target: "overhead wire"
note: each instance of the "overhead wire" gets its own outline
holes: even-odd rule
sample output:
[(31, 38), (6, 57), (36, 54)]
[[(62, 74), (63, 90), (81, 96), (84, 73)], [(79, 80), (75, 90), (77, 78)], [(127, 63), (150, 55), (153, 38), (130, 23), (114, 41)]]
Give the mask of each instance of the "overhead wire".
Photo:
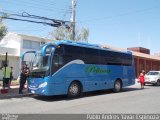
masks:
[(71, 5), (69, 5), (66, 9), (66, 11), (65, 11), (63, 16), (62, 17), (63, 20), (65, 20), (68, 14), (69, 17), (71, 14), (71, 8), (72, 10)]
[[(30, 22), (41, 24), (48, 25), (55, 27), (58, 27), (63, 25), (67, 27), (69, 26), (65, 23), (69, 22), (70, 21), (65, 21), (54, 19), (49, 18), (45, 17), (38, 16), (36, 15), (32, 15), (26, 12), (24, 12), (20, 15), (16, 14), (7, 14), (9, 13), (0, 12), (0, 14), (2, 14), (1, 18), (6, 19), (16, 20)], [(38, 20), (43, 20), (52, 21), (52, 23), (50, 22), (36, 21)], [(21, 18), (17, 18), (8, 16), (8, 15), (20, 17)], [(27, 18), (31, 18), (34, 20), (27, 19), (23, 19), (23, 17)]]
[(49, 4), (48, 4), (40, 2), (34, 3), (34, 1), (30, 2), (32, 1), (26, 1), (22, 3), (23, 5), (23, 3), (34, 6), (42, 6), (39, 8), (45, 8), (46, 9), (47, 7), (48, 10), (52, 10), (65, 11), (65, 9), (59, 8), (56, 7), (56, 3), (52, 4), (53, 5)]
[[(70, 21), (58, 20), (52, 19), (45, 17), (38, 16), (34, 15), (31, 15), (25, 12), (24, 11), (21, 15), (16, 13), (15, 12), (15, 11), (3, 9), (3, 11), (7, 11), (11, 13), (8, 15), (13, 15), (19, 17), (26, 17), (27, 19), (28, 20), (23, 19), (23, 20), (18, 18), (10, 17), (2, 17), (6, 19), (17, 20), (31, 22), (38, 23), (46, 25), (48, 25), (56, 27), (60, 26), (59, 22), (60, 23), (61, 23), (65, 25), (65, 26), (67, 25), (63, 23), (68, 22)], [(40, 1), (36, 3), (34, 2), (37, 0), (32, 0), (34, 1), (33, 3), (29, 1), (23, 1), (23, 3), (22, 3), (18, 1), (18, 3), (15, 1), (8, 1), (16, 4), (11, 4), (13, 5), (17, 5), (17, 4), (29, 7), (40, 9), (43, 7), (44, 7), (43, 10), (45, 9), (47, 11), (52, 11), (50, 10), (54, 11), (55, 9), (53, 6), (54, 10), (49, 6), (52, 4), (46, 5), (47, 4), (40, 6), (42, 7), (39, 7), (42, 2), (40, 4)], [(58, 9), (64, 13), (63, 11), (65, 10), (65, 13), (66, 13), (63, 18), (64, 20), (69, 12), (70, 14), (70, 7), (69, 5), (69, 9), (66, 10), (64, 7), (63, 9), (61, 8)], [(43, 19), (43, 21), (36, 21), (30, 20), (27, 18), (35, 18), (41, 20)], [(45, 21), (47, 20), (51, 20), (51, 21), (56, 23), (54, 24), (52, 24)], [(56, 5), (55, 3), (51, 5)], [(47, 9), (44, 8), (47, 7)]]
[[(29, 7), (33, 9), (43, 10), (43, 11), (52, 11), (53, 13), (57, 13), (58, 14), (58, 13), (64, 12), (64, 9), (59, 9), (59, 8), (56, 9), (54, 8), (55, 6), (51, 8), (51, 7), (48, 7), (46, 8), (46, 7), (44, 7), (42, 5), (38, 5), (38, 6), (37, 5), (33, 5), (33, 4), (26, 4), (27, 3), (19, 2), (19, 1), (8, 1), (10, 2), (13, 3), (13, 4), (11, 4), (11, 5), (16, 5), (17, 6), (17, 3), (18, 5), (23, 5), (23, 6)], [(4, 2), (7, 2), (7, 1), (4, 1)], [(15, 2), (16, 4), (14, 4)], [(9, 4), (10, 5), (10, 4)], [(42, 7), (41, 6), (42, 6)], [(56, 11), (56, 12), (55, 12)], [(58, 12), (57, 12), (58, 11)]]
[(51, 1), (47, 0), (43, 1), (37, 0), (32, 0), (32, 2), (37, 3), (39, 3), (46, 4), (46, 3), (50, 5), (56, 5), (56, 2), (58, 2), (53, 0)]
[(106, 17), (100, 18), (91, 19), (89, 20), (79, 21), (77, 21), (82, 23), (87, 22), (95, 22), (93, 21), (98, 22), (102, 20), (110, 19), (120, 17), (127, 16), (140, 13), (148, 11), (159, 8), (160, 7), (155, 6), (153, 7), (152, 7), (144, 9), (133, 11), (120, 14)]
[[(5, 0), (2, 2), (6, 2), (6, 3), (10, 2), (13, 4), (7, 4), (10, 5), (18, 5), (16, 4), (21, 5), (28, 7), (32, 7), (32, 9), (38, 9), (42, 11), (42, 10), (45, 11), (49, 11), (47, 14), (52, 11), (52, 15), (55, 14), (55, 13), (60, 15), (61, 14), (65, 13), (66, 11), (67, 10), (63, 7), (64, 8), (56, 8), (57, 4), (56, 6), (57, 2), (56, 4), (55, 0), (53, 4), (53, 0), (47, 4), (46, 5), (47, 1), (43, 2), (45, 1), (40, 1), (36, 2), (35, 0), (29, 1), (23, 1), (25, 0), (21, 1), (9, 1)], [(67, 2), (64, 2), (62, 3), (66, 3), (62, 5), (68, 4), (67, 3)], [(22, 11), (26, 11), (24, 8)]]

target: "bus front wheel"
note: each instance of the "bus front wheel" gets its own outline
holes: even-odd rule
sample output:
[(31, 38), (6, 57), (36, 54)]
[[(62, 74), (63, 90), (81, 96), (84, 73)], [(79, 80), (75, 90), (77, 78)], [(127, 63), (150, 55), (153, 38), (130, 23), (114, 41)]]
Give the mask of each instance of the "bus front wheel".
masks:
[(66, 95), (70, 98), (75, 98), (80, 96), (81, 94), (81, 86), (79, 82), (75, 81), (71, 83), (68, 89), (68, 94)]
[(120, 92), (122, 88), (122, 84), (120, 80), (116, 80), (114, 84), (114, 87), (113, 91), (117, 93), (118, 92)]

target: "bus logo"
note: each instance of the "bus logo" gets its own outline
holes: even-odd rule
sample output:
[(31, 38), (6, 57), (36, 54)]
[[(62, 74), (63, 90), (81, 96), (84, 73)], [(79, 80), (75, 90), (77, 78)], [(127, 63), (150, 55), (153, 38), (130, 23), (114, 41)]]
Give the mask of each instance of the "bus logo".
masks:
[(85, 72), (88, 74), (92, 73), (101, 74), (107, 74), (111, 73), (111, 70), (107, 69), (101, 69), (100, 67), (94, 66), (88, 66), (87, 68), (86, 66)]

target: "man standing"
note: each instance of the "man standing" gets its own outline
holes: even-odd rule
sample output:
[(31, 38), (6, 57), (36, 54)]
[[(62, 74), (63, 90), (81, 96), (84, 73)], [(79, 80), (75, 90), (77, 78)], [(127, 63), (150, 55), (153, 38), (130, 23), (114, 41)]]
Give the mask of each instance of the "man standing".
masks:
[(19, 90), (19, 94), (23, 94), (24, 85), (25, 85), (27, 77), (28, 77), (29, 73), (29, 71), (27, 65), (24, 65), (21, 70), (20, 79), (20, 85)]
[(7, 66), (9, 65), (5, 64), (4, 65), (3, 69), (2, 67), (3, 75), (3, 89), (7, 88), (8, 90), (10, 78), (11, 71), (11, 68)]

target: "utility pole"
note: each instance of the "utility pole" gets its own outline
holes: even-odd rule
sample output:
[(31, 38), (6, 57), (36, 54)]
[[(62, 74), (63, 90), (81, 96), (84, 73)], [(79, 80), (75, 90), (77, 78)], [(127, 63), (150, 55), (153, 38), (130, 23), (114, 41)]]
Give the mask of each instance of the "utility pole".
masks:
[(76, 11), (75, 10), (76, 4), (76, 0), (72, 0), (72, 13), (71, 18), (72, 32), (72, 40), (75, 41), (75, 17)]

